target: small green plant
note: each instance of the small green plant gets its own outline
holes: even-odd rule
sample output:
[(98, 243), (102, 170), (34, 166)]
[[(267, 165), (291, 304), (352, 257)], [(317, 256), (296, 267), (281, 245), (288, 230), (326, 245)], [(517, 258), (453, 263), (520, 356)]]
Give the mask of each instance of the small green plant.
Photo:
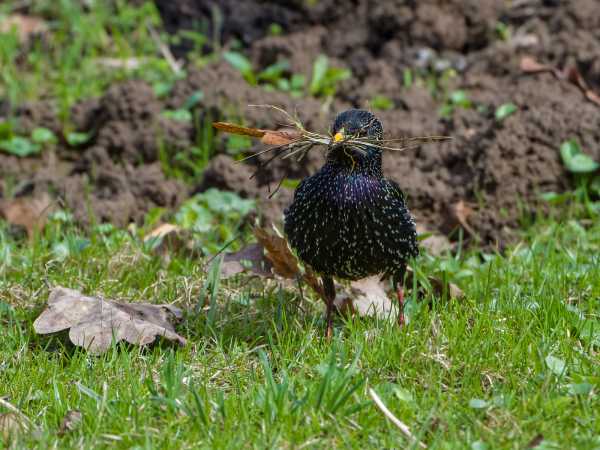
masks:
[(374, 96), (370, 103), (372, 107), (373, 108), (377, 110), (389, 110), (393, 108), (394, 104), (394, 103), (390, 98), (383, 95), (378, 95)]
[(351, 76), (351, 70), (333, 67), (330, 67), (328, 58), (324, 55), (319, 55), (313, 65), (312, 77), (309, 88), (310, 94), (317, 97), (321, 96), (325, 97), (334, 95), (337, 88), (337, 84), (342, 81), (349, 79)]
[(497, 37), (501, 40), (506, 42), (510, 40), (511, 38), (511, 30), (509, 26), (503, 22), (497, 22), (495, 29)]
[(600, 164), (592, 159), (590, 156), (584, 153), (576, 139), (570, 139), (562, 144), (560, 148), (560, 152), (563, 163), (569, 172), (576, 174), (583, 174), (588, 175), (594, 173), (600, 168)]
[(589, 216), (595, 216), (600, 213), (600, 170), (600, 164), (588, 155), (583, 152), (580, 145), (576, 139), (571, 139), (562, 143), (560, 147), (560, 153), (562, 161), (566, 169), (573, 175), (575, 183), (575, 190), (561, 194), (554, 192), (547, 192), (542, 195), (542, 199), (554, 204), (559, 204), (564, 203), (569, 200), (575, 200), (575, 202), (584, 206), (586, 211)]
[(414, 82), (413, 72), (410, 68), (405, 68), (403, 71), (403, 84), (405, 88), (411, 88)]
[(241, 198), (236, 194), (211, 188), (204, 192), (196, 195), (185, 202), (175, 216), (176, 223), (185, 229), (190, 230), (194, 233), (201, 235), (200, 246), (205, 254), (214, 254), (225, 244), (232, 240), (239, 233), (244, 217), (255, 208), (255, 201)]
[[(277, 90), (287, 92), (294, 97), (298, 98), (305, 95), (307, 80), (303, 74), (291, 73), (289, 61), (281, 60), (270, 65), (260, 72), (256, 72), (250, 60), (240, 52), (234, 51), (223, 52), (223, 58), (236, 69), (240, 72), (246, 81), (253, 86), (259, 85), (270, 91)], [(352, 73), (347, 69), (330, 67), (328, 58), (324, 55), (320, 55), (315, 61), (313, 66), (312, 75), (308, 89), (309, 94), (318, 97), (328, 97), (335, 93), (338, 83), (349, 78)]]
[(278, 36), (282, 35), (284, 30), (283, 29), (281, 25), (277, 23), (273, 23), (269, 26), (268, 31), (269, 35), (274, 36)]
[(450, 117), (454, 112), (457, 108), (469, 109), (473, 107), (473, 105), (467, 94), (464, 90), (455, 90), (450, 93), (447, 97), (443, 105), (440, 109), (439, 114), (443, 117)]
[(508, 117), (513, 114), (518, 110), (518, 107), (512, 103), (506, 103), (501, 105), (496, 109), (495, 114), (495, 119), (499, 122), (501, 122)]
[(39, 154), (45, 148), (55, 145), (57, 142), (57, 138), (53, 132), (47, 128), (39, 127), (34, 129), (30, 137), (18, 136), (14, 134), (11, 123), (5, 122), (0, 125), (0, 151), (20, 157), (25, 157)]

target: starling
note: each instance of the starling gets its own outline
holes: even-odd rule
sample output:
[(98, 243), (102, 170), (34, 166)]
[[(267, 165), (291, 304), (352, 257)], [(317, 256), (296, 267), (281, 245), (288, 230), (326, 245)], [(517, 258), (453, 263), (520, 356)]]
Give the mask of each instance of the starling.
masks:
[[(377, 274), (392, 278), (396, 289), (400, 310), (398, 321), (401, 326), (404, 322), (403, 280), (408, 260), (418, 255), (417, 236), (414, 220), (406, 206), (403, 193), (395, 182), (384, 178), (382, 170), (382, 151), (376, 144), (383, 139), (383, 128), (381, 123), (370, 111), (351, 109), (339, 114), (335, 119), (331, 129), (332, 138), (328, 148), (326, 162), (318, 172), (302, 181), (295, 191), (293, 202), (285, 211), (285, 222), (284, 229), (290, 243), (300, 259), (322, 277), (324, 295), (326, 304), (327, 335), (331, 337), (335, 291), (333, 277), (354, 280)], [(357, 140), (366, 144), (357, 145)]]

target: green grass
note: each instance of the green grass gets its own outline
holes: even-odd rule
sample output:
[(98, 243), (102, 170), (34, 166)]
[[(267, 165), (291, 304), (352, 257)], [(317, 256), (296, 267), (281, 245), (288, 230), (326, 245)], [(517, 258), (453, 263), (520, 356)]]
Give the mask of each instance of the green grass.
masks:
[[(46, 21), (48, 32), (44, 38), (32, 39), (28, 46), (22, 46), (15, 33), (0, 34), (0, 96), (6, 97), (14, 107), (26, 101), (50, 98), (56, 101), (60, 119), (66, 123), (69, 119), (69, 109), (76, 102), (82, 99), (101, 95), (111, 83), (131, 78), (141, 78), (153, 84), (158, 91), (173, 82), (175, 76), (160, 53), (157, 42), (150, 37), (149, 27), (160, 25), (160, 18), (153, 2), (146, 2), (134, 7), (124, 0), (100, 2), (89, 2), (87, 7), (74, 0), (39, 0), (32, 3), (31, 14)], [(135, 70), (122, 67), (110, 67), (102, 62), (106, 59), (126, 61), (136, 60), (140, 65)], [(12, 13), (15, 2), (9, 1), (0, 5), (0, 20)]]
[[(600, 376), (600, 225), (587, 195), (595, 186), (590, 177), (575, 194), (553, 194), (553, 202), (578, 204), (593, 221), (541, 219), (526, 227), (521, 244), (501, 255), (474, 249), (438, 258), (423, 256), (418, 262), (421, 273), (443, 275), (466, 291), (460, 302), (430, 296), (407, 304), (409, 323), (403, 330), (381, 319), (338, 319), (334, 341), (323, 340), (323, 306), (309, 293), (302, 301), (297, 289), (244, 276), (222, 283), (205, 271), (204, 260), (175, 253), (168, 263), (153, 255), (136, 234), (102, 225), (86, 233), (74, 228), (67, 216), (58, 214), (32, 244), (14, 237), (0, 221), (0, 395), (21, 411), (34, 425), (10, 444), (0, 436), (0, 447), (21, 448), (410, 448), (410, 442), (380, 413), (367, 394), (372, 387), (391, 411), (431, 448), (525, 448), (535, 437), (541, 448), (600, 448), (599, 400)], [(80, 99), (100, 95), (113, 81), (142, 76), (164, 95), (175, 78), (148, 32), (148, 23), (160, 29), (159, 17), (151, 2), (135, 7), (125, 1), (92, 2), (36, 0), (32, 9), (49, 23), (51, 47), (37, 41), (25, 53), (11, 36), (0, 38), (0, 94), (14, 105), (44, 97), (57, 100), (62, 123), (68, 128), (70, 106)], [(86, 293), (129, 301), (172, 302), (190, 311), (177, 330), (188, 339), (187, 347), (175, 348), (163, 342), (145, 349), (119, 344), (98, 358), (72, 346), (64, 335), (49, 338), (35, 335), (31, 324), (45, 305), (51, 287), (60, 284)], [(212, 251), (228, 241), (239, 226), (242, 204), (225, 211), (211, 209), (208, 197), (178, 216), (181, 223), (197, 231), (197, 247)], [(404, 84), (424, 82), (443, 100), (449, 71), (437, 77), (406, 71)], [(199, 172), (212, 154), (213, 133), (207, 120), (206, 130), (197, 137)], [(139, 70), (101, 69), (98, 58), (144, 59)], [(69, 410), (80, 410), (83, 418), (79, 427), (59, 437), (60, 424)], [(336, 84), (327, 82), (327, 66), (321, 58), (313, 94), (322, 96)], [(450, 108), (471, 106), (465, 96), (455, 93), (446, 101)], [(0, 4), (0, 14), (10, 14), (15, 1)], [(154, 211), (147, 227), (163, 213)], [(185, 35), (204, 43), (202, 34)], [(177, 171), (161, 158), (166, 171)], [(231, 152), (244, 147), (230, 143)]]
[[(575, 221), (565, 223), (541, 222), (532, 229), (518, 247), (502, 256), (470, 251), (461, 257), (421, 258), (419, 267), (428, 274), (444, 270), (467, 294), (461, 302), (430, 298), (432, 307), (412, 299), (408, 308), (410, 323), (400, 331), (391, 323), (369, 319), (338, 320), (333, 342), (324, 341), (321, 303), (306, 298), (300, 309), (298, 291), (262, 281), (249, 282), (244, 278), (218, 285), (213, 310), (194, 308), (205, 298), (207, 278), (200, 261), (176, 255), (167, 265), (147, 252), (141, 242), (124, 231), (98, 230), (85, 237), (69, 226), (52, 226), (32, 245), (13, 241), (4, 229), (1, 234), (4, 256), (0, 271), (1, 394), (34, 422), (36, 431), (21, 435), (16, 447), (106, 448), (407, 448), (410, 442), (380, 414), (368, 396), (367, 387), (373, 387), (392, 412), (432, 448), (522, 448), (540, 433), (555, 448), (599, 448), (598, 412), (600, 313), (600, 225), (585, 229)], [(32, 323), (46, 301), (50, 285), (73, 287), (88, 293), (134, 301), (173, 302), (191, 310), (179, 330), (190, 341), (184, 349), (161, 344), (145, 349), (118, 345), (99, 358), (72, 347), (64, 336), (51, 339), (34, 335)], [(60, 437), (56, 434), (63, 417), (70, 410), (80, 410), (84, 418), (79, 428)], [(62, 260), (54, 242), (84, 242)]]

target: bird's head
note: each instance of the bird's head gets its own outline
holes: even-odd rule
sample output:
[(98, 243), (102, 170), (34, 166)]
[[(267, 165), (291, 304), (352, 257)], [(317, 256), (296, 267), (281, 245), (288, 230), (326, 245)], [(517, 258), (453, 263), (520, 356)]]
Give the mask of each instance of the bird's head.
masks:
[(338, 114), (333, 123), (331, 130), (332, 138), (329, 147), (327, 158), (329, 162), (347, 167), (353, 170), (376, 169), (381, 169), (381, 149), (368, 143), (382, 140), (383, 134), (383, 128), (379, 119), (369, 111), (357, 109), (351, 109)]

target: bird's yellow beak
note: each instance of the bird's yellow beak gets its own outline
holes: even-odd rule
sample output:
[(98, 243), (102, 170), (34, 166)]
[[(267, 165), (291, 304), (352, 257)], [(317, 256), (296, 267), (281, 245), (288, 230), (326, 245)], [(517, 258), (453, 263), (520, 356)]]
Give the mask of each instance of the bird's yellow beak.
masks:
[(344, 134), (342, 132), (338, 132), (334, 135), (333, 139), (336, 144), (344, 139)]

